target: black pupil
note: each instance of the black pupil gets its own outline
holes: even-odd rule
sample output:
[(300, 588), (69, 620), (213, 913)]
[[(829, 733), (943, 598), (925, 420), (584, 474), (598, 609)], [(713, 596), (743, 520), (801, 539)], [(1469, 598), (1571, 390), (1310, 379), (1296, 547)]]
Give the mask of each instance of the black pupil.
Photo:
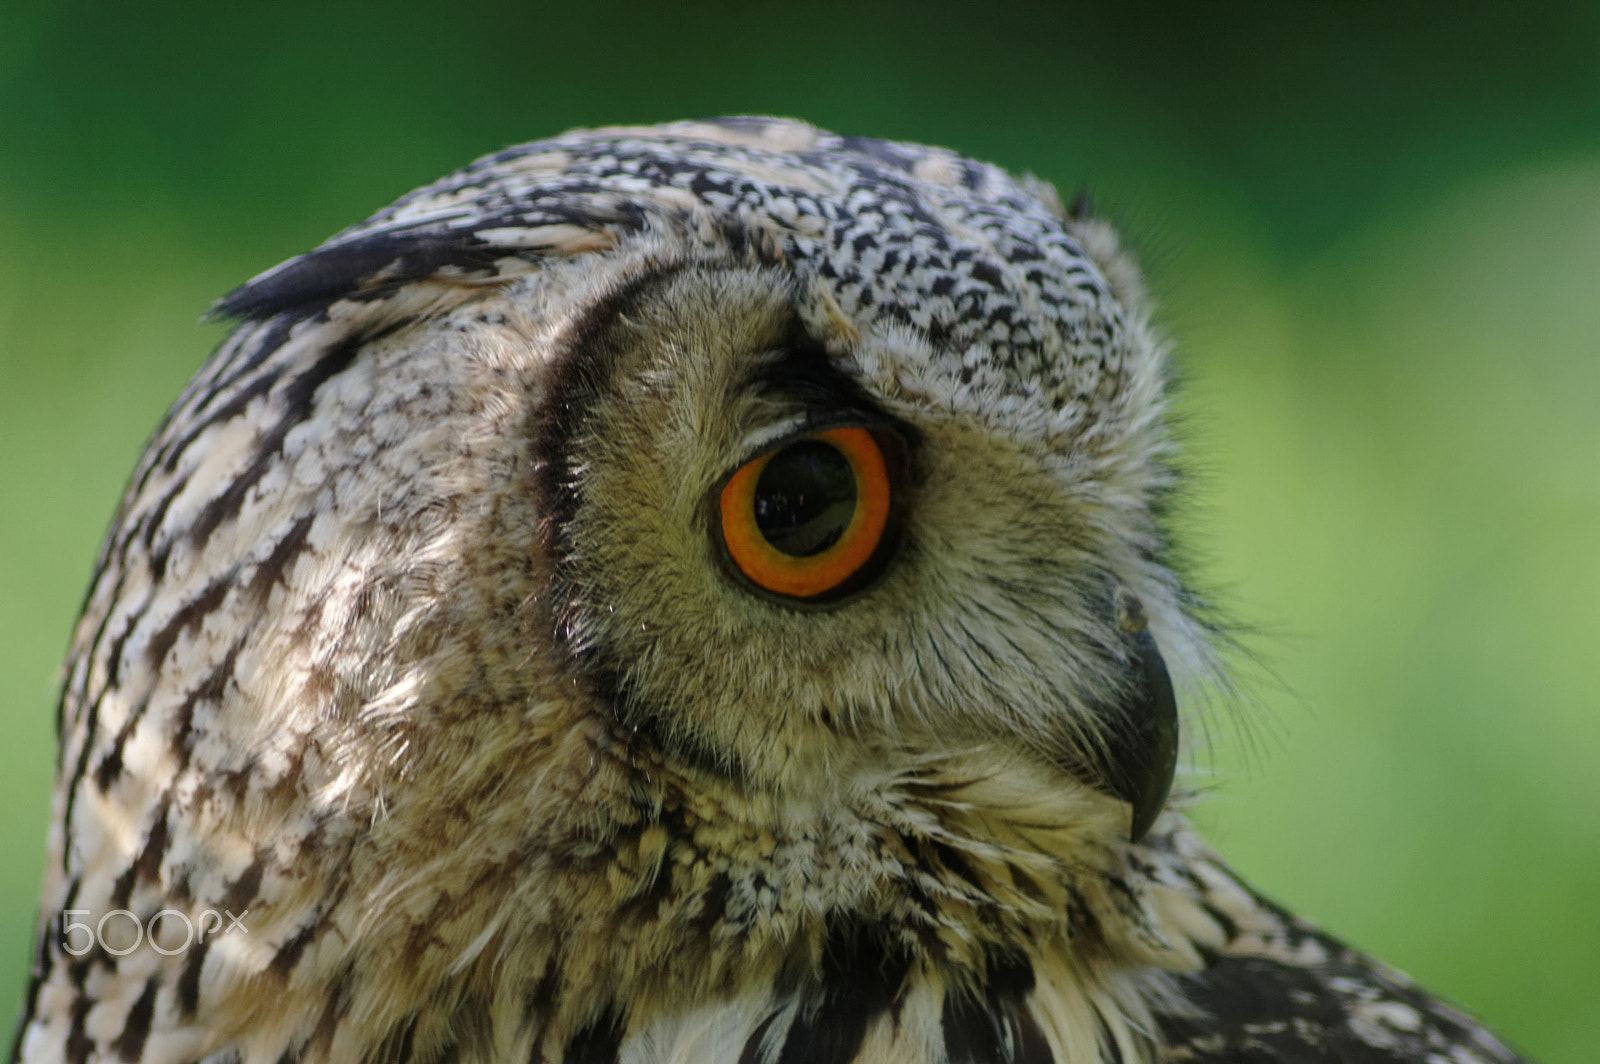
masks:
[(847, 458), (832, 445), (816, 440), (804, 440), (785, 448), (770, 459), (759, 474), (754, 494), (755, 523), (763, 536), (776, 550), (794, 557), (806, 557), (822, 553), (838, 541), (854, 515), (857, 498), (855, 478)]

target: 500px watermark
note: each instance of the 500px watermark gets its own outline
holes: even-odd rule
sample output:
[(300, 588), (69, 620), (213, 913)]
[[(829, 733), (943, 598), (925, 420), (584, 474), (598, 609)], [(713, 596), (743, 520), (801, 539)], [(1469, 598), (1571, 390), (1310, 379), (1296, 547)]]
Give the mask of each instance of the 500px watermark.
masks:
[[(249, 910), (236, 916), (228, 910), (207, 909), (200, 913), (196, 923), (184, 912), (164, 908), (142, 923), (134, 913), (125, 909), (115, 909), (106, 913), (93, 925), (75, 919), (93, 915), (89, 909), (67, 909), (62, 914), (62, 947), (72, 956), (82, 956), (97, 947), (114, 956), (126, 956), (147, 940), (151, 948), (165, 956), (172, 956), (187, 950), (192, 945), (236, 931), (248, 935), (248, 930), (243, 921)], [(183, 934), (182, 944), (172, 945), (176, 938), (176, 925), (172, 921), (182, 922)], [(81, 932), (84, 937), (74, 943), (73, 932)]]

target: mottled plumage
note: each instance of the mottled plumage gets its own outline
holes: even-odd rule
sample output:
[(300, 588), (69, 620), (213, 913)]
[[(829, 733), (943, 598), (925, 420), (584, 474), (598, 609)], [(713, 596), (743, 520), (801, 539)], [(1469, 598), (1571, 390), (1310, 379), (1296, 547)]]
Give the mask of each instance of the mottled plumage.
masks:
[[(1168, 557), (1161, 512), (1174, 482), (1164, 411), (1167, 364), (1134, 269), (1103, 220), (1063, 209), (1049, 187), (934, 148), (831, 135), (793, 121), (731, 120), (573, 133), (483, 158), (237, 290), (217, 306), (240, 323), (178, 401), (137, 467), (98, 565), (67, 666), (52, 850), (17, 1060), (244, 1063), (445, 1061), (1044, 1064), (1513, 1062), (1518, 1058), (1474, 1023), (1251, 893), (1197, 838), (1167, 797), (1180, 704), (1213, 679), (1211, 639)], [(737, 470), (847, 468), (836, 427), (867, 449), (829, 536), (853, 536), (879, 476), (886, 510), (838, 593), (775, 591), (734, 553), (729, 487)], [(797, 494), (759, 488), (796, 521), (824, 521)], [(183, 920), (239, 919), (185, 945)]]

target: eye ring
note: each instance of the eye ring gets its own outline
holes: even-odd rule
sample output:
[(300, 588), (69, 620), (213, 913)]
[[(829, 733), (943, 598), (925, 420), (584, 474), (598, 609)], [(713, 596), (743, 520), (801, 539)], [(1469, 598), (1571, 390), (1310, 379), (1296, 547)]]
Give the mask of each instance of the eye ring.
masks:
[(870, 585), (881, 573), (896, 541), (898, 502), (896, 484), (901, 463), (897, 436), (856, 425), (821, 430), (791, 439), (739, 467), (715, 494), (714, 524), (724, 555), (735, 572), (753, 588), (782, 600), (805, 604), (833, 603)]

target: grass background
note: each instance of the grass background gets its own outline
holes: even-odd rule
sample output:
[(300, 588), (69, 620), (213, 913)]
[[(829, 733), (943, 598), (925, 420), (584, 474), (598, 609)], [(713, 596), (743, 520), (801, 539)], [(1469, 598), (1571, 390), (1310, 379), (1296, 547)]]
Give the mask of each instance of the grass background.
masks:
[(1188, 530), (1202, 583), (1253, 632), (1255, 706), (1217, 712), (1199, 756), (1214, 792), (1199, 814), (1214, 840), (1261, 888), (1467, 1005), (1547, 1064), (1588, 1062), (1600, 1037), (1600, 681), (1595, 674), (1600, 543), (1600, 8), (1586, 1), (1440, 5), (1356, 2), (1302, 10), (1284, 4), (762, 3), (421, 4), (56, 2), (0, 2), (0, 745), (0, 1003), (21, 994), (51, 781), (54, 676), (99, 538), (143, 438), (221, 333), (194, 322), (212, 298), (415, 186), (497, 146), (585, 125), (737, 112), (791, 113), (842, 131), (942, 143), (1095, 195), (1141, 247), (1187, 382), (1180, 398), (1197, 470)]

